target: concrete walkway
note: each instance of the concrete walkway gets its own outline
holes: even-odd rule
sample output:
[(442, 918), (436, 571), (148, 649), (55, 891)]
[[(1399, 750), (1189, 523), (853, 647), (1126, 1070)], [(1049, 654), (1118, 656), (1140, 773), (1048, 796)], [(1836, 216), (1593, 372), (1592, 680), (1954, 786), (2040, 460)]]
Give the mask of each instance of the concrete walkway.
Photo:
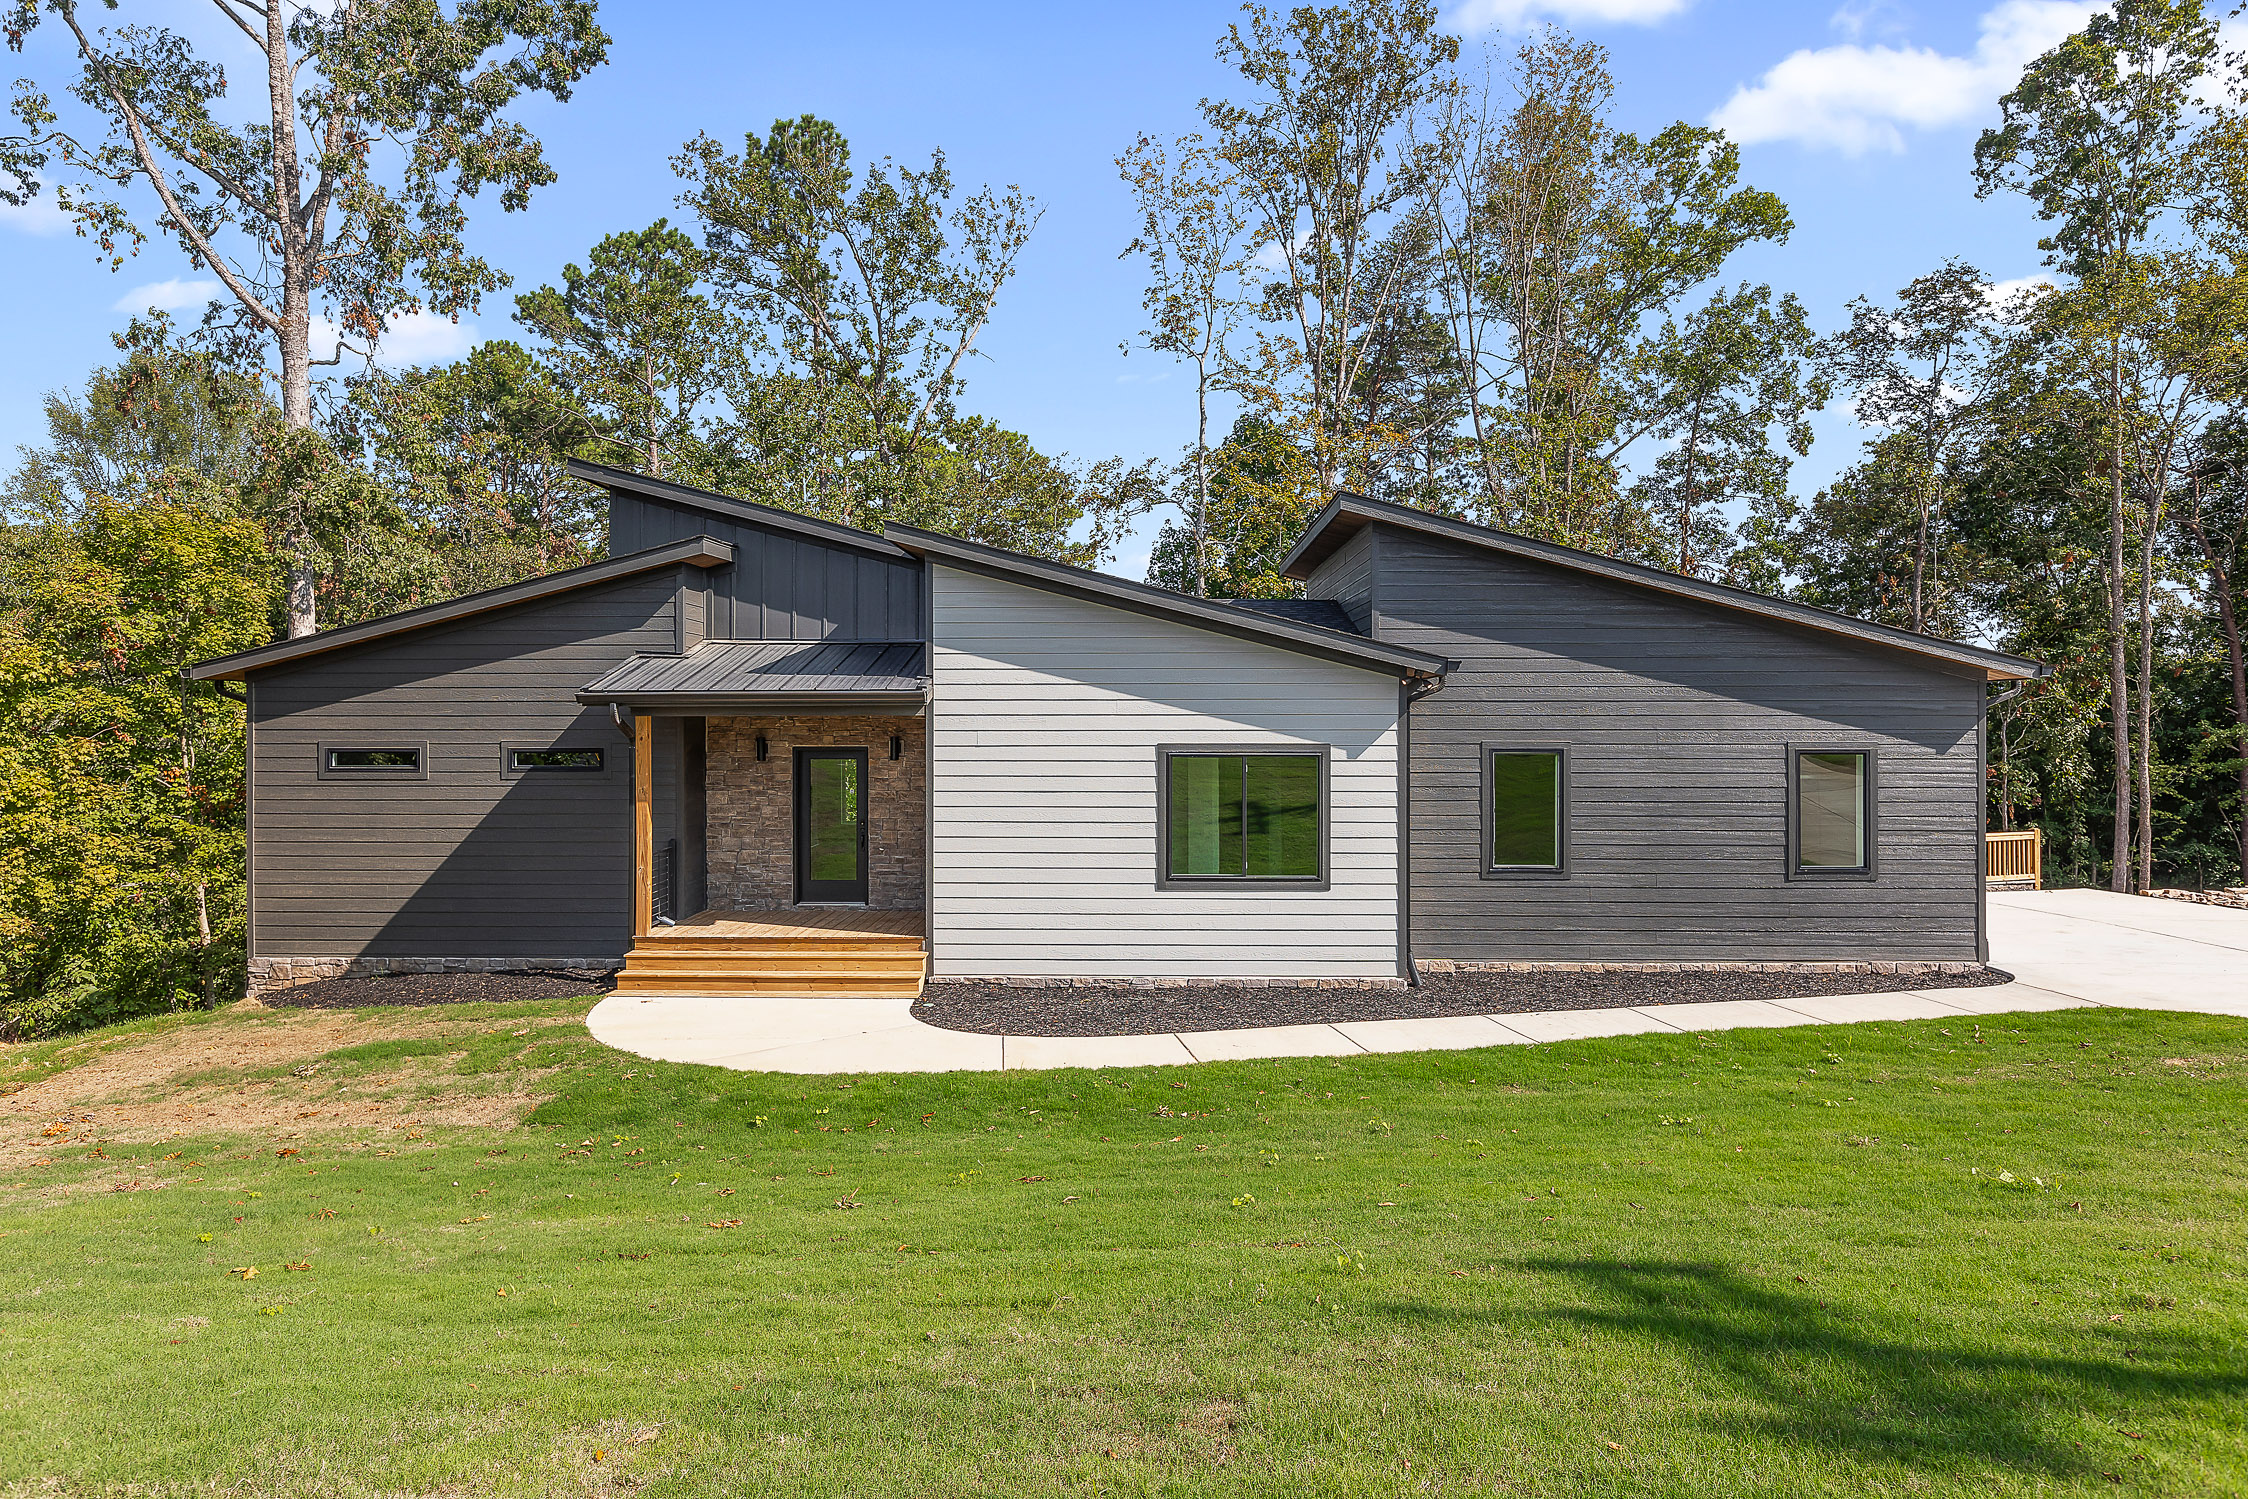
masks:
[(587, 1021), (597, 1040), (651, 1058), (751, 1070), (809, 1074), (1143, 1066), (1237, 1059), (1469, 1048), (1640, 1033), (1976, 1015), (2095, 1006), (2153, 1008), (2248, 1016), (2248, 912), (2090, 891), (1991, 893), (1992, 963), (2018, 976), (2014, 984), (1867, 995), (1309, 1025), (1123, 1037), (1069, 1038), (977, 1035), (938, 1029), (912, 1018), (910, 1000), (613, 995), (595, 1008)]

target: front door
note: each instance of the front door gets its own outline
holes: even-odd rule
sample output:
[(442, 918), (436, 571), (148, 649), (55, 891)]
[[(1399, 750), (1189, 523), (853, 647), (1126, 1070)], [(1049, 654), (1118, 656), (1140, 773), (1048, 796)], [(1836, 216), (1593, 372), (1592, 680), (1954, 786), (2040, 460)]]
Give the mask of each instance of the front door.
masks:
[(805, 903), (865, 903), (868, 897), (867, 860), (867, 822), (868, 752), (864, 749), (800, 748), (795, 751), (795, 880), (797, 901)]

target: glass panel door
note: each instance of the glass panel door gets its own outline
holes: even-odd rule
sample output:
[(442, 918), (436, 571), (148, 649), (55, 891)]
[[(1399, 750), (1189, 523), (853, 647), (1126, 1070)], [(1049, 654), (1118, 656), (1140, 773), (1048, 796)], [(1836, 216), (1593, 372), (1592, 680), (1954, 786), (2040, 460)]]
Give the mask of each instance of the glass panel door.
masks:
[(798, 749), (795, 756), (796, 898), (803, 902), (865, 902), (867, 898), (867, 751), (863, 749)]

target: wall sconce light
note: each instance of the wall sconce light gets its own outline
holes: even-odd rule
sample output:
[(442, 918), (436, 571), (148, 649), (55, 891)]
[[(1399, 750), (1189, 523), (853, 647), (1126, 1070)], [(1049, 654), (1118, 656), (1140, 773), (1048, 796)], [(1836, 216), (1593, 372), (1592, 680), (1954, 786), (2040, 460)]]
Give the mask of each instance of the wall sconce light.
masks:
[(760, 763), (768, 758), (768, 742), (766, 736), (760, 734), (755, 737), (755, 756)]
[(894, 761), (899, 760), (902, 756), (902, 736), (893, 734), (890, 738), (889, 745), (889, 758)]

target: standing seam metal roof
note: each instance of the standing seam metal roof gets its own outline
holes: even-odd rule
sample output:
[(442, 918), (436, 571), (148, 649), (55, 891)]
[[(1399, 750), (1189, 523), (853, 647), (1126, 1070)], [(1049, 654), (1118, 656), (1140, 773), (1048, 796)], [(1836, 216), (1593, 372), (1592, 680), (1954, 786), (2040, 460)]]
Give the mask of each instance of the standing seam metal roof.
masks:
[(630, 658), (581, 690), (581, 698), (763, 694), (844, 693), (915, 694), (927, 687), (927, 649), (921, 641), (708, 641), (681, 655), (641, 655)]

